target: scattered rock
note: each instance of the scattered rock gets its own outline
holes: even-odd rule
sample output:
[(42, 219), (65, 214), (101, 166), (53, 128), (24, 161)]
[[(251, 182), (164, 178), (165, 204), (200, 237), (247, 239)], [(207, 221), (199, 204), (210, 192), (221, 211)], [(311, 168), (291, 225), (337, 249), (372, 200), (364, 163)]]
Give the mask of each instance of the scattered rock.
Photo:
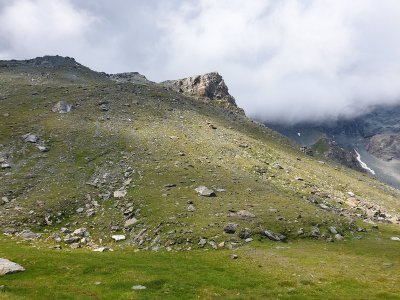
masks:
[(251, 218), (255, 218), (256, 216), (256, 215), (246, 210), (241, 210), (237, 212), (236, 213), (236, 214), (239, 218), (244, 219)]
[(77, 209), (76, 210), (77, 213), (82, 213), (84, 210), (85, 209), (81, 207)]
[(319, 237), (320, 235), (320, 229), (318, 227), (314, 227), (311, 233), (311, 236), (314, 237)]
[(67, 103), (68, 102), (63, 101), (59, 101), (53, 106), (52, 111), (52, 112), (56, 113), (65, 114), (63, 113), (68, 113), (72, 110), (72, 106)]
[(335, 239), (338, 240), (343, 240), (343, 236), (339, 234), (335, 234)]
[(207, 243), (207, 239), (203, 238), (200, 238), (199, 242), (198, 243), (199, 246), (203, 248)]
[(230, 234), (234, 234), (236, 232), (238, 225), (239, 224), (233, 223), (228, 223), (224, 228), (224, 232)]
[(100, 247), (92, 250), (95, 252), (106, 252), (113, 251), (113, 249), (106, 247)]
[(112, 235), (111, 238), (112, 236), (112, 240), (113, 238), (116, 242), (121, 241), (126, 239), (126, 236), (124, 235)]
[(74, 236), (70, 234), (67, 234), (64, 238), (64, 243), (67, 244), (71, 244), (79, 242), (81, 238), (77, 236)]
[(210, 189), (205, 186), (200, 186), (194, 190), (198, 193), (199, 196), (212, 197), (217, 195), (215, 193), (214, 190)]
[(230, 257), (232, 259), (237, 259), (240, 257), (236, 254), (231, 254)]
[(336, 227), (332, 226), (330, 228), (329, 226), (329, 231), (333, 234), (337, 234), (338, 233), (336, 229)]
[(49, 150), (49, 148), (45, 146), (39, 145), (37, 147), (40, 152), (48, 152)]
[(40, 234), (34, 233), (33, 231), (29, 230), (24, 230), (18, 234), (18, 236), (24, 239), (26, 239), (31, 240), (36, 239), (40, 237)]
[(132, 286), (132, 289), (135, 290), (142, 290), (146, 289), (146, 286), (140, 285), (139, 285)]
[(22, 136), (22, 137), (25, 142), (34, 143), (36, 143), (38, 141), (38, 137), (34, 134), (29, 133)]
[(2, 163), (1, 166), (2, 169), (7, 169), (11, 168), (11, 165), (7, 163)]
[(400, 237), (391, 237), (390, 240), (395, 241), (400, 241)]
[(101, 104), (100, 106), (100, 110), (104, 112), (108, 111), (109, 109), (107, 105), (105, 104)]
[(347, 195), (351, 197), (355, 197), (355, 194), (353, 192), (349, 191), (348, 190)]
[(269, 239), (273, 241), (284, 241), (288, 238), (285, 235), (273, 233), (274, 232), (267, 230), (263, 230), (265, 231), (261, 231), (261, 235), (265, 236)]
[(135, 218), (133, 217), (130, 219), (126, 220), (124, 226), (125, 228), (129, 228), (136, 224), (139, 221)]
[(113, 194), (114, 198), (122, 198), (126, 196), (127, 192), (127, 190), (118, 190), (113, 192), (115, 193)]
[(2, 258), (0, 258), (0, 276), (8, 274), (11, 274), (19, 272), (25, 271), (25, 268), (18, 264), (9, 260)]
[(247, 228), (245, 228), (241, 230), (239, 234), (239, 238), (247, 240), (245, 239), (247, 239), (251, 237), (252, 236), (252, 232), (251, 229)]
[(193, 204), (189, 204), (187, 207), (187, 211), (192, 212), (196, 211), (196, 209), (194, 205)]

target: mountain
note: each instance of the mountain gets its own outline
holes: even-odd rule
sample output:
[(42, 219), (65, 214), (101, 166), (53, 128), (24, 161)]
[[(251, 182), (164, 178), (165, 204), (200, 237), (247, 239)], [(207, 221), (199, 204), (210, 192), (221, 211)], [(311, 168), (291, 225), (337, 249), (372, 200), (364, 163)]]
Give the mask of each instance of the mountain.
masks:
[(378, 106), (368, 113), (351, 119), (341, 120), (335, 123), (326, 124), (316, 123), (308, 123), (286, 126), (279, 124), (266, 124), (298, 143), (304, 146), (311, 147), (321, 139), (328, 139), (347, 151), (350, 161), (361, 160), (356, 164), (352, 166), (348, 161), (342, 161), (334, 157), (331, 158), (347, 166), (360, 170), (360, 166), (366, 172), (372, 176), (397, 188), (400, 188), (400, 106), (396, 105), (392, 106)]
[[(356, 270), (368, 273), (374, 283), (379, 277), (369, 267), (382, 252), (382, 244), (388, 254), (395, 245), (390, 238), (398, 232), (400, 191), (384, 184), (364, 174), (331, 161), (305, 154), (288, 138), (245, 116), (229, 93), (221, 75), (213, 73), (155, 84), (136, 72), (112, 75), (93, 71), (69, 58), (54, 55), (24, 61), (0, 61), (0, 228), (4, 235), (0, 237), (0, 256), (21, 260), (27, 271), (26, 275), (13, 275), (6, 280), (12, 295), (31, 295), (31, 299), (38, 298), (36, 291), (53, 298), (45, 287), (57, 284), (56, 290), (68, 296), (72, 288), (63, 283), (73, 284), (74, 291), (83, 298), (100, 297), (100, 291), (118, 299), (123, 294), (113, 295), (113, 291), (127, 290), (132, 293), (130, 281), (147, 280), (150, 295), (160, 299), (170, 292), (177, 298), (190, 298), (190, 292), (212, 299), (218, 293), (234, 298), (238, 296), (237, 284), (241, 286), (241, 295), (265, 298), (265, 291), (253, 288), (275, 276), (274, 296), (283, 293), (288, 297), (298, 292), (281, 289), (294, 274), (289, 264), (276, 273), (269, 273), (291, 256), (282, 252), (276, 257), (275, 251), (289, 251), (293, 257), (318, 257), (316, 269), (321, 270), (320, 260), (328, 261), (324, 274), (337, 272), (338, 263), (327, 257), (329, 247), (336, 258), (344, 248), (350, 254), (343, 259)], [(320, 297), (337, 289), (336, 285), (321, 283), (324, 288), (317, 292)], [(315, 270), (305, 258), (296, 272)], [(298, 280), (299, 293), (308, 293), (309, 284)], [(93, 256), (92, 250), (104, 251), (114, 248), (115, 253)], [(188, 294), (176, 287), (171, 278), (187, 287)], [(76, 272), (91, 283), (86, 286), (75, 276)], [(368, 263), (357, 265), (354, 256)], [(103, 282), (96, 292), (93, 282)], [(196, 284), (204, 285), (204, 289), (196, 290)], [(171, 269), (171, 261), (175, 265), (181, 269)], [(110, 282), (119, 282), (108, 289)], [(18, 289), (32, 285), (36, 288)], [(60, 250), (58, 254), (48, 248)]]

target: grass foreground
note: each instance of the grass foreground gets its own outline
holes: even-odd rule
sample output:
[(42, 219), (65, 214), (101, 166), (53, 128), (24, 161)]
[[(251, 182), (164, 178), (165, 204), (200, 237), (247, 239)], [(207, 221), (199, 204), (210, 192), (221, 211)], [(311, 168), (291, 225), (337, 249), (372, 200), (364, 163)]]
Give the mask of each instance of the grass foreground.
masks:
[[(328, 243), (321, 241), (302, 240), (286, 243), (276, 243), (268, 241), (258, 241), (251, 245), (234, 250), (207, 251), (199, 250), (184, 252), (165, 252), (136, 251), (128, 248), (105, 253), (96, 253), (85, 250), (55, 250), (23, 242), (18, 243), (8, 238), (1, 238), (0, 257), (5, 257), (22, 265), (26, 268), (25, 272), (0, 277), (0, 299), (400, 299), (400, 266), (399, 243), (392, 241), (386, 236), (380, 234), (360, 240), (347, 240), (336, 243)], [(147, 289), (139, 290), (132, 290), (134, 285), (143, 285)], [(232, 254), (238, 255), (238, 259), (231, 259)]]

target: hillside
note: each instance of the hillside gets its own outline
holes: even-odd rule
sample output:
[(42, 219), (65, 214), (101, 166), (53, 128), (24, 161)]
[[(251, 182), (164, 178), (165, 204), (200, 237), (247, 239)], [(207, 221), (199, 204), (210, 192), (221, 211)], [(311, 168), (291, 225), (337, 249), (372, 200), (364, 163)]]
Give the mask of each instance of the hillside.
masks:
[(325, 241), (339, 243), (350, 241), (352, 246), (381, 237), (392, 247), (394, 242), (388, 239), (399, 232), (400, 192), (366, 175), (330, 161), (320, 161), (303, 153), (291, 141), (274, 131), (246, 117), (224, 87), (218, 97), (205, 93), (198, 97), (181, 87), (181, 91), (169, 83), (153, 83), (135, 72), (116, 76), (94, 72), (69, 58), (45, 57), (24, 61), (0, 61), (0, 198), (0, 227), (5, 234), (1, 241), (7, 246), (0, 255), (12, 254), (15, 241), (29, 240), (36, 247), (71, 249), (76, 252), (108, 247), (118, 251), (148, 250), (164, 252), (186, 251), (236, 249), (265, 246), (303, 241), (312, 247), (325, 247)]

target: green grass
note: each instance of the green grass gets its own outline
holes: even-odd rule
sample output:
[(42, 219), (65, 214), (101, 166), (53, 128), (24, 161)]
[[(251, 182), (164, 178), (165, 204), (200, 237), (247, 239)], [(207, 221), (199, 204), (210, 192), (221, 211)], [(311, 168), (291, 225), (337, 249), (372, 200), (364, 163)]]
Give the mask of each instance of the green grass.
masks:
[[(327, 243), (319, 241), (301, 241), (284, 244), (264, 241), (232, 251), (224, 250), (218, 251), (156, 252), (142, 251), (136, 252), (129, 248), (106, 253), (95, 253), (84, 250), (51, 250), (46, 247), (34, 247), (26, 243), (17, 243), (6, 238), (1, 238), (0, 257), (6, 257), (23, 265), (28, 271), (0, 277), (0, 285), (5, 285), (5, 290), (0, 293), (0, 299), (400, 299), (400, 260), (397, 243), (389, 240), (385, 237), (361, 240), (350, 240), (338, 243)], [(130, 288), (135, 285), (144, 285), (148, 289), (135, 291)], [(234, 252), (240, 258), (234, 261), (229, 257)]]

